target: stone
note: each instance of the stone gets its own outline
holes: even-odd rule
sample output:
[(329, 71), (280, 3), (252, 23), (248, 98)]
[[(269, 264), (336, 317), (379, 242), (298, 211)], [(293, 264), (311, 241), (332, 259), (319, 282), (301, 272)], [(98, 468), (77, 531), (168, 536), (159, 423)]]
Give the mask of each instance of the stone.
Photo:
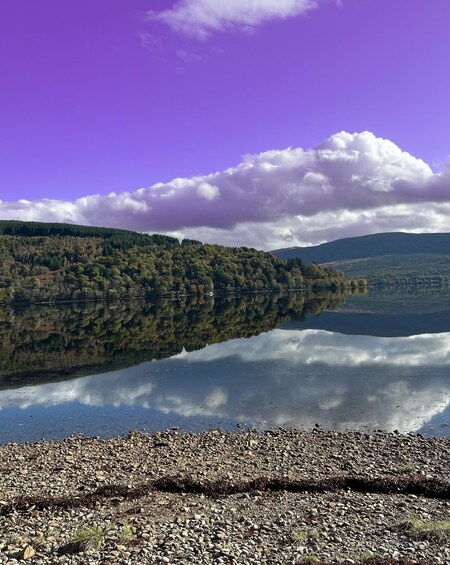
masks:
[(13, 553), (8, 557), (13, 558), (19, 560), (25, 560), (30, 559), (35, 556), (36, 552), (34, 548), (32, 546), (28, 545), (22, 549)]

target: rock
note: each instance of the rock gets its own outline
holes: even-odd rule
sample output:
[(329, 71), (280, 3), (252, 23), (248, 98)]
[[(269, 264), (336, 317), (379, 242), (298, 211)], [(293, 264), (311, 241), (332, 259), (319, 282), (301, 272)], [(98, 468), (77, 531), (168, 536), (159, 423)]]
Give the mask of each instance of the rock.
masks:
[(32, 558), (36, 553), (35, 549), (31, 546), (30, 547), (29, 545), (25, 547), (23, 551), (22, 558), (26, 560)]
[(9, 558), (11, 558), (19, 560), (24, 560), (31, 559), (36, 553), (35, 549), (32, 546), (28, 545), (24, 547), (24, 548), (9, 555)]

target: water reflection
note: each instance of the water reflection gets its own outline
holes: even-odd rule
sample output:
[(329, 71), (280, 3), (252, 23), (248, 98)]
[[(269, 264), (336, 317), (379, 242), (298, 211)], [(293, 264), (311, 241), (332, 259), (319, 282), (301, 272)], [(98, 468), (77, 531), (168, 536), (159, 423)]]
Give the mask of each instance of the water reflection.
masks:
[(0, 386), (7, 387), (32, 383), (38, 380), (57, 380), (121, 368), (149, 360), (167, 358), (186, 350), (190, 351), (237, 337), (251, 337), (274, 328), (284, 321), (304, 320), (308, 313), (317, 314), (325, 308), (332, 308), (343, 302), (344, 296), (337, 294), (316, 295), (312, 298), (292, 293), (281, 295), (253, 295), (216, 298), (208, 297), (177, 302), (164, 300), (157, 302), (122, 302), (81, 305), (31, 307), (24, 310), (0, 310)]
[(304, 318), (300, 329), (276, 329), (246, 338), (232, 339), (189, 351), (181, 346), (170, 358), (141, 363), (137, 366), (60, 382), (49, 382), (33, 386), (11, 388), (0, 391), (0, 406), (4, 424), (0, 434), (0, 441), (10, 440), (14, 422), (21, 418), (25, 428), (20, 438), (36, 439), (42, 435), (53, 436), (82, 431), (91, 435), (110, 435), (127, 432), (130, 427), (143, 427), (153, 430), (176, 424), (187, 430), (219, 425), (233, 429), (237, 423), (257, 427), (292, 426), (310, 429), (318, 422), (325, 429), (382, 429), (409, 432), (424, 430), (437, 435), (449, 435), (450, 413), (450, 332), (391, 337), (352, 335), (309, 327), (318, 320), (303, 306), (298, 312), (292, 311), (288, 319)]
[[(201, 351), (181, 354), (172, 359), (142, 364), (137, 367), (60, 383), (53, 383), (0, 392), (0, 407), (17, 406), (25, 408), (41, 405), (47, 407), (67, 404), (70, 412), (73, 401), (92, 407), (141, 407), (172, 415), (171, 425), (179, 423), (178, 417), (183, 418), (183, 425), (189, 427), (186, 417), (195, 425), (195, 417), (226, 420), (232, 428), (237, 421), (251, 426), (273, 427), (278, 425), (310, 428), (317, 422), (325, 428), (340, 429), (380, 428), (405, 432), (418, 430), (435, 415), (441, 413), (449, 405), (450, 385), (448, 377), (449, 355), (439, 350), (444, 343), (448, 348), (449, 336), (421, 336), (417, 339), (397, 340), (384, 352), (380, 347), (380, 340), (363, 338), (353, 347), (348, 337), (323, 331), (275, 331), (247, 340), (236, 340), (207, 347)], [(429, 352), (435, 356), (432, 363), (424, 363)], [(401, 359), (409, 359), (408, 364), (403, 364)]]

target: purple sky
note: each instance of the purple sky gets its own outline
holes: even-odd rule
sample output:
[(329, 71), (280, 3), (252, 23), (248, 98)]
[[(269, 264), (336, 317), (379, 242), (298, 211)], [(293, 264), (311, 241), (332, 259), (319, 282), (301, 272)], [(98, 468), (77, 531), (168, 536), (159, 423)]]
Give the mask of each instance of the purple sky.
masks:
[(450, 231), (450, 80), (450, 1), (446, 0), (315, 0), (238, 0), (3, 0), (0, 27), (0, 218), (73, 221), (173, 233), (229, 244), (246, 244), (264, 248), (313, 243), (344, 236), (392, 230), (417, 231)]

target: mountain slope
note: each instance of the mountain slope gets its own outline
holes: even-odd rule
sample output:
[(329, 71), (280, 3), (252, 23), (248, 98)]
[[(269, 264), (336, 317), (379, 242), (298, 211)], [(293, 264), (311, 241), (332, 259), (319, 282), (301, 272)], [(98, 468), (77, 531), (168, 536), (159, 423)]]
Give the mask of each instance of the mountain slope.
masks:
[(450, 282), (450, 233), (426, 234), (384, 233), (379, 234), (342, 239), (309, 248), (295, 247), (272, 251), (279, 259), (299, 258), (307, 263), (312, 261), (341, 270), (349, 278), (365, 278), (373, 285), (414, 285), (441, 286)]
[(422, 234), (414, 234), (398, 232), (383, 233), (350, 238), (345, 238), (311, 247), (295, 247), (279, 249), (272, 251), (275, 256), (285, 259), (299, 257), (305, 262), (327, 263), (347, 259), (352, 259), (400, 254), (404, 255), (429, 253), (445, 255), (450, 254), (450, 233)]

